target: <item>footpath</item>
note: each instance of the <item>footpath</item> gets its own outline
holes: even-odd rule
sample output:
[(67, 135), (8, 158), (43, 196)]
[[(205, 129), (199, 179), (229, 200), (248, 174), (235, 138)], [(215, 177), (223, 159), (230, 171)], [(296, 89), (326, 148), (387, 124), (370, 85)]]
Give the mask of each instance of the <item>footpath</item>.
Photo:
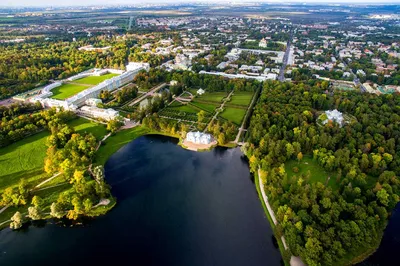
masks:
[[(275, 214), (268, 200), (268, 198), (266, 194), (264, 189), (264, 185), (261, 179), (261, 178), (258, 178), (259, 184), (259, 186), (263, 200), (267, 208), (269, 214), (275, 226), (278, 224)], [(291, 255), (290, 264), (292, 266), (305, 266), (300, 257), (292, 256)], [(289, 248), (286, 243), (286, 241), (284, 235), (282, 235), (281, 238), (282, 243), (286, 251), (287, 250), (290, 249)], [(258, 170), (258, 176), (260, 177), (260, 168)]]

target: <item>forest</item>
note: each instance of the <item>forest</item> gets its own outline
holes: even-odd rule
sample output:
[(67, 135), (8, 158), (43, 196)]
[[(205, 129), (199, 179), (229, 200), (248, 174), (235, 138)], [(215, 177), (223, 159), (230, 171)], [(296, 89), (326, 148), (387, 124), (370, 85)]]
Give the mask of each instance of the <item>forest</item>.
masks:
[[(251, 172), (258, 173), (279, 222), (275, 229), (276, 237), (284, 235), (293, 255), (300, 256), (307, 265), (340, 265), (359, 262), (374, 251), (378, 247), (391, 212), (399, 201), (400, 187), (399, 175), (400, 169), (400, 146), (398, 142), (400, 135), (400, 97), (396, 95), (385, 95), (379, 96), (354, 92), (337, 92), (329, 91), (327, 82), (317, 83), (313, 85), (270, 82), (264, 84), (263, 90), (252, 116), (247, 137), (250, 144), (243, 148), (249, 160)], [(324, 125), (317, 124), (318, 117), (325, 111), (337, 109), (345, 115), (356, 118), (342, 126), (331, 120)], [(327, 174), (327, 180), (322, 179), (309, 170), (300, 172), (312, 166)], [(284, 167), (289, 164), (295, 165), (292, 170)], [(295, 174), (291, 176), (287, 175), (289, 171)], [(302, 163), (307, 157), (307, 163)]]
[(101, 68), (108, 67), (119, 69), (125, 69), (126, 59), (129, 53), (128, 47), (132, 41), (120, 41), (116, 42), (112, 40), (107, 40), (109, 41), (93, 39), (89, 42), (96, 46), (112, 45), (111, 49), (101, 53), (93, 51), (80, 51), (78, 48), (89, 43), (83, 42), (46, 41), (39, 39), (33, 42), (4, 46), (0, 46), (0, 99), (2, 99), (34, 88), (38, 86), (47, 84), (52, 79), (63, 79), (93, 67)]

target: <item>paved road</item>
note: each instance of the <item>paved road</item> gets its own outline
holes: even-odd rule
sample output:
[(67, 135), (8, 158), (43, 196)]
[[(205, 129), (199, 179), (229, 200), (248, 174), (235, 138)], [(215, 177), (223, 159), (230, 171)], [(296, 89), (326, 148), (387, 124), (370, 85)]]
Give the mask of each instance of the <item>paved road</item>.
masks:
[(132, 106), (138, 103), (147, 97), (151, 95), (155, 92), (163, 88), (167, 85), (167, 83), (163, 83), (159, 85), (155, 87), (154, 87), (149, 91), (141, 96), (135, 100), (129, 103), (129, 104), (127, 105)]
[(287, 65), (289, 57), (290, 52), (291, 42), (293, 37), (293, 33), (291, 33), (287, 42), (287, 46), (283, 59), (283, 65), (281, 67), (280, 72), (278, 76), (278, 80), (280, 81), (284, 81), (285, 77), (284, 76), (285, 69)]

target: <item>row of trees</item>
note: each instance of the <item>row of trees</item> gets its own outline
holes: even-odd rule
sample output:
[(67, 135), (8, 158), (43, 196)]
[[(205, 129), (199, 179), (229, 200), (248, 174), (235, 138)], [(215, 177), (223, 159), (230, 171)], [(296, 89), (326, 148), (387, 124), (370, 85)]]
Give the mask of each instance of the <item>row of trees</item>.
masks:
[[(248, 137), (250, 145), (244, 149), (249, 159), (251, 171), (256, 172), (260, 169), (259, 176), (263, 181), (265, 190), (279, 221), (276, 231), (277, 236), (284, 234), (291, 251), (295, 256), (300, 256), (307, 265), (338, 265), (351, 263), (353, 258), (374, 250), (380, 241), (390, 213), (399, 200), (400, 190), (400, 182), (397, 175), (400, 171), (400, 146), (398, 142), (400, 134), (400, 112), (397, 107), (400, 103), (400, 97), (396, 95), (379, 96), (354, 92), (345, 92), (332, 94), (326, 91), (326, 84), (319, 83), (312, 86), (301, 84), (296, 85), (287, 83), (270, 82), (264, 84), (264, 89), (251, 119)], [(317, 173), (305, 172), (289, 177), (284, 164), (289, 160), (302, 160), (303, 156), (314, 157), (313, 162), (326, 170), (337, 184), (329, 187), (328, 182), (318, 182), (309, 178)], [(341, 126), (334, 121), (318, 126), (317, 121), (322, 111), (337, 109), (345, 114), (345, 118), (352, 117), (351, 122)]]
[(27, 136), (34, 134), (44, 129), (48, 128), (50, 123), (54, 121), (58, 123), (62, 122), (66, 122), (76, 117), (75, 113), (68, 111), (62, 112), (58, 112), (54, 109), (47, 110), (43, 110), (32, 114), (20, 114), (15, 116), (11, 116), (3, 117), (0, 123), (0, 147), (3, 147), (22, 139)]

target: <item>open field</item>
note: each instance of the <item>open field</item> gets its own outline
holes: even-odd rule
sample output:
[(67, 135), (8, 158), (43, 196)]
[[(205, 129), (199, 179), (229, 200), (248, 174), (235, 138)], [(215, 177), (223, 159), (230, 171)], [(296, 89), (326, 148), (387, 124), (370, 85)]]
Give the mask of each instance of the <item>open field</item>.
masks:
[(66, 99), (84, 90), (89, 88), (89, 87), (84, 85), (70, 84), (64, 84), (60, 86), (53, 89), (52, 92), (53, 94), (51, 98), (55, 99), (62, 100)]
[(81, 134), (84, 133), (91, 133), (95, 136), (97, 140), (101, 140), (107, 133), (106, 127), (102, 124), (98, 123), (82, 118), (78, 118), (73, 120), (69, 122), (69, 125), (74, 128), (77, 132)]
[(246, 113), (246, 110), (244, 109), (240, 109), (236, 108), (228, 107), (221, 113), (220, 114), (221, 117), (226, 119), (236, 124), (236, 125), (240, 125)]
[[(336, 183), (336, 173), (330, 173), (326, 171), (320, 166), (318, 164), (311, 156), (304, 156), (300, 163), (295, 160), (290, 160), (285, 163), (285, 170), (290, 180), (294, 176), (301, 176), (302, 174), (306, 175), (309, 170), (310, 172), (310, 177), (309, 181), (314, 183), (319, 182), (325, 185), (327, 184), (329, 186), (333, 189), (338, 189), (340, 185)], [(294, 167), (297, 167), (299, 170), (296, 174), (293, 170)], [(329, 176), (330, 178), (328, 184), (326, 183)]]
[(231, 101), (227, 102), (229, 105), (229, 103), (231, 104), (247, 106), (249, 105), (253, 96), (253, 92), (235, 92), (232, 97)]
[(44, 159), (46, 155), (47, 146), (45, 144), (46, 140), (49, 135), (49, 131), (44, 131), (24, 139), (5, 147), (0, 150), (0, 191), (1, 191), (10, 186), (17, 186), (20, 179), (25, 178), (28, 183), (37, 184), (41, 182), (39, 181), (49, 176), (43, 171)]
[(109, 73), (104, 75), (98, 76), (91, 76), (75, 80), (72, 82), (75, 83), (89, 85), (96, 85), (104, 81), (113, 77), (118, 76), (118, 74)]
[(196, 99), (203, 101), (213, 102), (220, 103), (221, 103), (222, 99), (226, 97), (227, 95), (227, 93), (223, 92), (207, 92), (199, 97), (198, 95)]
[(177, 110), (182, 112), (193, 113), (198, 113), (199, 111), (199, 110), (192, 106), (188, 105), (179, 105), (181, 106), (168, 107), (165, 109), (173, 110)]
[(117, 132), (115, 135), (109, 137), (100, 147), (96, 154), (94, 162), (99, 165), (104, 165), (110, 156), (116, 152), (122, 147), (127, 144), (134, 139), (138, 137), (150, 133), (149, 129), (142, 127), (136, 127), (128, 129)]
[[(49, 135), (49, 131), (44, 131), (24, 139), (5, 147), (0, 150), (0, 192), (10, 186), (17, 186), (20, 179), (24, 178), (29, 184), (33, 186), (38, 184), (50, 176), (43, 171), (45, 157), (47, 148), (46, 144), (46, 140)], [(69, 125), (75, 128), (78, 133), (92, 133), (97, 139), (101, 139), (107, 132), (105, 126), (82, 118), (78, 118), (69, 122)]]
[(206, 103), (200, 102), (192, 101), (190, 104), (195, 106), (208, 112), (213, 113), (218, 106), (218, 105)]

